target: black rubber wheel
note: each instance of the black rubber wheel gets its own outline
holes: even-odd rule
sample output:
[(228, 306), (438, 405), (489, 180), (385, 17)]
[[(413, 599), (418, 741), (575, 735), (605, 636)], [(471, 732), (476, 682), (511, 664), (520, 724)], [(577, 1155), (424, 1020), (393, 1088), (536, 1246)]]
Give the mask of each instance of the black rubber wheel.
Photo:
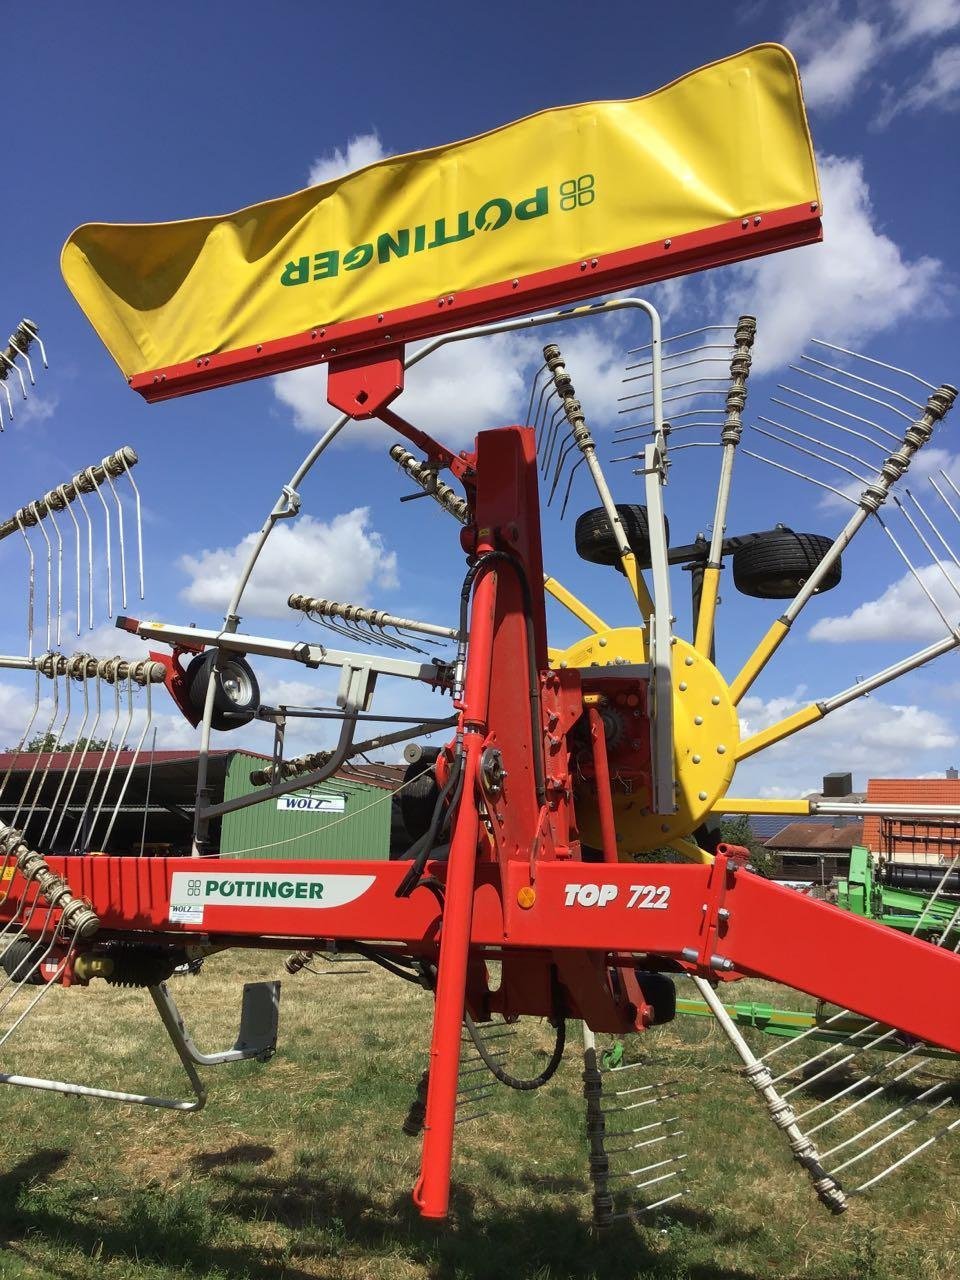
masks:
[(422, 837), (429, 828), (440, 792), (434, 767), (441, 750), (436, 747), (425, 747), (419, 759), (407, 766), (404, 776), (404, 788), (399, 794), (398, 799), (403, 823), (412, 844)]
[[(792, 599), (834, 544), (831, 539), (815, 534), (802, 534), (785, 529), (772, 532), (737, 549), (732, 558), (734, 584), (741, 593), (752, 597), (768, 599)], [(841, 561), (839, 556), (824, 577), (817, 592), (822, 593), (838, 585), (841, 580)]]
[[(211, 727), (219, 731), (228, 731), (248, 723), (253, 719), (260, 704), (260, 692), (258, 682), (251, 666), (244, 658), (231, 654), (221, 656), (220, 668), (215, 677), (214, 703)], [(210, 671), (217, 657), (216, 649), (196, 656), (186, 668), (185, 679), (190, 703), (199, 716), (203, 715)]]
[[(619, 552), (604, 507), (589, 509), (578, 518), (575, 528), (575, 542), (577, 554), (586, 561), (597, 564), (619, 567)], [(617, 509), (630, 547), (642, 567), (648, 567), (650, 559), (649, 525), (646, 507), (636, 504), (618, 504)], [(669, 543), (669, 523), (665, 520), (666, 536)]]
[(26, 980), (26, 985), (45, 986), (45, 980), (39, 971), (30, 972), (45, 952), (45, 947), (26, 938), (19, 938), (10, 943), (0, 958), (0, 967), (15, 984)]

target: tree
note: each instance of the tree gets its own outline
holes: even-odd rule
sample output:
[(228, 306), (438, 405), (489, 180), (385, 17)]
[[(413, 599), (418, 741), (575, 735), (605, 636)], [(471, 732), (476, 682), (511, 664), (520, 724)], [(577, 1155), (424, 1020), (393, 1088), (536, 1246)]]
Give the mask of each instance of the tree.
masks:
[(748, 815), (736, 815), (728, 817), (721, 822), (720, 829), (721, 840), (726, 843), (746, 847), (750, 852), (750, 862), (760, 874), (770, 878), (777, 865), (776, 854), (766, 848), (753, 832)]
[[(91, 752), (101, 752), (109, 746), (113, 746), (105, 738), (80, 738), (68, 741), (62, 741), (57, 745), (56, 735), (50, 732), (34, 735), (22, 749), (27, 752), (36, 753), (51, 753), (55, 748), (60, 752), (69, 752), (75, 749), (78, 755), (85, 749)], [(8, 751), (15, 751), (16, 747), (9, 747)]]

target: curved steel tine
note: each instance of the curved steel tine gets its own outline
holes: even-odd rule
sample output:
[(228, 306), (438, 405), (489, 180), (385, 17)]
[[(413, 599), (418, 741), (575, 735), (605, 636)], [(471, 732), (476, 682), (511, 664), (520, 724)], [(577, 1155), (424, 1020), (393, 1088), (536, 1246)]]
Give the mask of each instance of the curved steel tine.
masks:
[[(664, 372), (667, 372), (666, 365), (668, 361), (678, 360), (685, 356), (711, 350), (718, 350), (727, 353), (725, 357), (710, 357), (712, 359), (728, 363), (735, 350), (735, 343), (709, 343), (675, 352), (662, 352), (661, 361), (664, 367)], [(625, 371), (632, 369), (639, 368), (644, 365), (652, 367), (652, 360), (648, 357), (634, 365), (625, 365)]]
[[(9, 338), (9, 345), (17, 354), (21, 356), (26, 365), (31, 385), (36, 385), (32, 365), (26, 350), (21, 348), (15, 340), (16, 333)], [(23, 397), (26, 398), (26, 392)]]
[(930, 383), (909, 371), (857, 352), (854, 352), (823, 340), (812, 338), (811, 342), (815, 345), (821, 346), (856, 358), (867, 363), (883, 368), (908, 378), (924, 387), (931, 392), (937, 390), (935, 384)]
[[(5, 379), (0, 379), (0, 385), (6, 397), (8, 409), (8, 413), (11, 423), (14, 418), (12, 399), (9, 388)], [(0, 411), (0, 432), (4, 431), (2, 417), (2, 411)]]
[[(23, 808), (34, 779), (40, 759), (43, 753), (42, 749), (35, 753), (35, 758), (9, 825), (17, 827), (19, 816)], [(53, 734), (53, 728), (59, 713), (59, 676), (53, 675), (53, 712), (49, 723), (40, 741), (45, 743)]]
[(46, 651), (51, 650), (51, 611), (52, 589), (52, 545), (41, 518), (38, 507), (38, 503), (35, 501), (30, 504), (30, 509), (35, 518), (37, 526), (45, 542), (47, 550), (46, 583)]
[(107, 575), (107, 617), (113, 617), (112, 568), (111, 537), (111, 529), (109, 508), (95, 479), (92, 467), (87, 467), (84, 473), (87, 477), (103, 508), (105, 519), (106, 557)]
[[(0, 1047), (2, 1047), (10, 1037), (29, 1016), (37, 1005), (52, 988), (58, 985), (57, 980), (64, 972), (73, 955), (79, 935), (79, 928), (74, 931), (56, 970), (51, 979), (36, 988), (37, 993), (17, 1019), (0, 1038)], [(62, 915), (56, 926), (46, 951), (38, 960), (37, 969), (43, 963), (56, 946), (62, 931)]]
[[(116, 679), (113, 683), (114, 695), (114, 719), (104, 743), (85, 798), (71, 845), (74, 850), (79, 851), (79, 843), (85, 820), (93, 803), (102, 770), (112, 746), (121, 717), (121, 704), (119, 683)], [(92, 830), (88, 830), (86, 843), (90, 845)]]
[(778, 388), (793, 395), (825, 408), (841, 414), (846, 417), (870, 426), (900, 446), (901, 438), (884, 426), (842, 407), (802, 392), (786, 384), (777, 384)]
[(864, 433), (824, 417), (802, 407), (771, 395), (771, 402), (799, 414), (832, 427), (840, 431), (858, 438), (885, 453), (889, 453), (889, 445), (885, 445)]
[(564, 448), (559, 455), (554, 473), (553, 481), (547, 503), (550, 506), (555, 495), (559, 481), (564, 469), (568, 455), (577, 447), (575, 440), (571, 439)]
[[(904, 505), (896, 494), (890, 494), (894, 504), (906, 520), (931, 557), (932, 562), (940, 571), (954, 593), (960, 601), (960, 589), (954, 581), (946, 571), (939, 557)], [(922, 514), (925, 514), (917, 501), (910, 493), (906, 491)]]
[(40, 672), (35, 670), (35, 696), (33, 710), (26, 727), (13, 753), (13, 759), (8, 767), (0, 784), (0, 798), (2, 798), (17, 759), (21, 753), (31, 731), (39, 712), (40, 702)]
[(75, 486), (78, 501), (87, 523), (87, 551), (88, 603), (88, 627), (92, 630), (94, 623), (93, 575), (93, 524), (79, 487)]
[(920, 413), (924, 411), (925, 406), (900, 392), (836, 366), (830, 364), (803, 353), (800, 358), (808, 362), (841, 375), (851, 380), (884, 392), (901, 400), (908, 404)]
[[(905, 488), (905, 492), (938, 539), (959, 570), (960, 568), (960, 560), (933, 520), (929, 515), (909, 488)], [(931, 485), (936, 489), (935, 481), (930, 477)]]
[[(106, 777), (103, 786), (98, 804), (89, 828), (89, 843), (93, 847), (95, 831), (113, 779), (116, 768), (132, 725), (133, 717), (133, 679), (132, 672), (127, 675), (126, 688), (127, 717), (124, 727), (118, 738), (117, 746)], [(115, 681), (118, 709), (120, 702), (119, 681)], [(106, 847), (104, 843), (104, 852)]]
[(854, 505), (858, 505), (857, 500), (835, 487), (814, 478), (800, 471), (741, 447), (740, 452), (744, 455), (821, 488)]
[(943, 622), (948, 633), (952, 632), (953, 628), (934, 597), (924, 582), (921, 575), (881, 516), (876, 511), (875, 518), (903, 560), (911, 574), (934, 609)]
[(36, 342), (41, 354), (41, 358), (44, 368), (49, 368), (44, 344), (40, 336), (36, 325), (25, 317), (21, 322), (20, 327), (26, 330), (29, 336)]
[[(70, 784), (49, 842), (51, 849), (55, 848), (58, 835), (69, 808), (89, 747), (89, 743), (95, 736), (101, 713), (101, 695), (99, 677), (89, 676), (85, 671), (83, 677), (84, 717), (80, 727), (64, 773), (64, 780), (69, 775), (75, 753), (80, 747), (80, 755), (70, 780)], [(91, 679), (95, 680), (96, 696), (96, 715), (88, 735), (84, 735), (89, 718), (90, 710), (89, 685)]]
[(107, 457), (102, 462), (103, 470), (117, 508), (118, 534), (120, 557), (121, 585), (121, 607), (126, 608), (127, 601), (126, 586), (126, 564), (124, 531), (123, 508), (112, 477), (107, 467)]
[(33, 549), (23, 523), (19, 510), (14, 517), (26, 544), (29, 558), (28, 593), (27, 619), (28, 631), (28, 657), (33, 658), (34, 609), (35, 591), (35, 558)]
[[(16, 364), (7, 354), (4, 350), (0, 349), (0, 359), (11, 369), (16, 372), (20, 382), (22, 393), (22, 399), (27, 400), (27, 392), (21, 369)], [(12, 405), (10, 410), (11, 420), (13, 416)], [(6, 383), (6, 378), (3, 382)]]
[[(714, 356), (691, 360), (685, 360), (680, 363), (672, 365), (663, 364), (663, 373), (665, 377), (675, 371), (707, 363), (717, 363), (725, 366), (729, 365), (730, 356), (733, 352), (733, 348), (723, 348), (729, 353), (726, 357)], [(622, 384), (653, 377), (653, 369), (651, 364), (649, 372), (640, 373), (620, 379)], [(720, 379), (724, 375), (716, 375), (714, 379), (713, 375), (708, 380)], [(626, 369), (641, 367), (637, 366), (626, 366)], [(684, 383), (674, 385), (685, 385)], [(664, 390), (668, 389), (665, 385)]]
[(752, 430), (786, 447), (791, 448), (837, 469), (849, 475), (863, 485), (869, 485), (872, 481), (858, 474), (842, 464), (832, 459), (826, 458), (789, 440), (784, 439), (753, 424)]
[(62, 619), (63, 557), (63, 538), (56, 520), (55, 509), (47, 502), (48, 513), (57, 538), (57, 606), (56, 645), (59, 650), (62, 637)]
[[(929, 479), (932, 487), (947, 507), (956, 520), (960, 523), (960, 515), (953, 505), (941, 489), (932, 475)], [(941, 476), (945, 474), (941, 468)]]
[[(58, 808), (61, 794), (68, 778), (80, 743), (85, 740), (84, 735), (89, 718), (90, 710), (88, 679), (85, 672), (81, 678), (83, 686), (84, 714), (70, 749), (70, 753), (63, 769), (60, 773), (60, 778), (56, 791), (49, 808), (47, 818), (39, 838), (38, 847), (42, 846), (49, 826)], [(59, 822), (53, 834), (55, 839), (56, 834), (59, 829)]]
[(102, 715), (102, 682), (99, 676), (94, 676), (96, 697), (96, 708), (94, 720), (88, 736), (85, 740), (75, 770), (68, 793), (64, 801), (63, 809), (56, 828), (51, 837), (51, 845), (55, 844), (63, 820), (67, 812), (83, 768), (86, 757), (90, 749), (91, 742), (95, 740)]
[(76, 633), (78, 637), (81, 632), (81, 621), (80, 617), (81, 603), (81, 543), (79, 523), (67, 497), (65, 485), (61, 484), (56, 491), (64, 503), (64, 508), (74, 524), (75, 530), (76, 574)]
[(547, 367), (546, 362), (544, 362), (532, 377), (531, 384), (531, 392), (528, 405), (527, 416), (525, 420), (528, 426), (532, 424), (532, 420), (531, 416), (534, 398), (536, 394), (538, 379)]
[(547, 441), (543, 454), (541, 469), (541, 474), (545, 477), (548, 472), (554, 449), (555, 443), (561, 430), (560, 425), (564, 420), (564, 406), (562, 401), (550, 419), (550, 424), (545, 433)]
[(71, 681), (66, 677), (64, 690), (66, 707), (65, 714), (49, 753), (46, 764), (41, 771), (38, 783), (29, 810), (20, 827), (21, 832), (26, 840), (27, 831), (41, 797), (44, 785), (56, 754), (58, 753), (63, 736), (71, 716)]
[(771, 419), (763, 415), (758, 415), (758, 421), (764, 422), (799, 438), (820, 446), (856, 462), (870, 470), (876, 466), (875, 462), (863, 459), (857, 455), (833, 445), (827, 441), (800, 431), (776, 420)]
[[(0, 1013), (4, 1012), (27, 983), (30, 973), (36, 971), (33, 961), (25, 977), (20, 977), (23, 962), (10, 973), (5, 972), (0, 982), (0, 993), (6, 993), (0, 1004)], [(16, 917), (12, 923), (20, 924), (13, 936), (5, 936), (4, 955), (20, 939), (26, 936), (41, 903), (40, 895), (36, 892), (25, 912), (23, 909), (25, 896), (18, 907), (19, 921)], [(55, 910), (50, 904), (44, 903), (45, 911), (39, 931), (39, 943), (43, 942)], [(62, 925), (58, 922), (52, 931), (54, 941)]]
[(900, 417), (909, 423), (914, 422), (914, 415), (909, 414), (878, 398), (815, 373), (798, 365), (790, 364), (788, 368), (804, 376), (834, 387), (846, 393), (882, 407)]
[(141, 500), (139, 489), (133, 478), (132, 470), (125, 456), (125, 450), (121, 448), (119, 452), (124, 471), (134, 494), (136, 519), (138, 554), (139, 586), (140, 600), (144, 599), (145, 592), (144, 581), (144, 571)]
[(144, 725), (134, 748), (113, 808), (102, 842), (104, 849), (108, 850), (113, 828), (124, 799), (135, 766), (138, 760), (145, 740), (152, 723), (153, 716), (152, 697), (152, 684), (148, 679), (145, 686), (146, 694), (146, 701)]
[(563, 503), (561, 508), (560, 517), (561, 522), (564, 518), (567, 507), (571, 494), (573, 481), (577, 470), (581, 464), (585, 461), (585, 457), (582, 455), (571, 468)]

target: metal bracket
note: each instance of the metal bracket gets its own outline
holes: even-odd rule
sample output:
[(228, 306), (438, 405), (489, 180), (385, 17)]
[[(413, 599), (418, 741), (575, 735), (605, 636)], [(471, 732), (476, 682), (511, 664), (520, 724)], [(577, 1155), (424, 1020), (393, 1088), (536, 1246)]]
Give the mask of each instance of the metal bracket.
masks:
[(276, 981), (244, 984), (240, 1028), (234, 1049), (204, 1055), (196, 1046), (173, 999), (164, 983), (150, 987), (149, 991), (164, 1026), (183, 1066), (194, 1094), (194, 1099), (175, 1099), (105, 1089), (50, 1079), (4, 1074), (0, 1074), (0, 1083), (58, 1093), (185, 1112), (197, 1112), (203, 1108), (207, 1099), (207, 1088), (196, 1070), (196, 1066), (211, 1066), (253, 1058), (264, 1060), (272, 1056), (276, 1046), (279, 1012), (280, 983)]

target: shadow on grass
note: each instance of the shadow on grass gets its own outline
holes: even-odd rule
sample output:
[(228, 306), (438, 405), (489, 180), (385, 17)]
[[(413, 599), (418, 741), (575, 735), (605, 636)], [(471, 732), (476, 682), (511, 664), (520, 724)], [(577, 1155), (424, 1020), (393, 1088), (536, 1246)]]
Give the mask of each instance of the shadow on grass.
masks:
[[(713, 1215), (684, 1207), (660, 1215), (657, 1235), (641, 1232), (630, 1223), (619, 1223), (598, 1240), (578, 1213), (568, 1206), (509, 1205), (509, 1187), (527, 1183), (502, 1169), (497, 1184), (500, 1203), (455, 1184), (449, 1222), (435, 1225), (420, 1219), (406, 1193), (390, 1203), (379, 1202), (343, 1175), (307, 1167), (289, 1177), (257, 1168), (273, 1153), (270, 1147), (244, 1144), (219, 1152), (203, 1153), (191, 1162), (206, 1175), (173, 1189), (133, 1189), (121, 1202), (91, 1208), (82, 1194), (61, 1183), (40, 1187), (67, 1157), (65, 1152), (41, 1151), (0, 1178), (2, 1203), (18, 1203), (13, 1237), (27, 1234), (102, 1257), (177, 1267), (182, 1274), (201, 1276), (213, 1272), (247, 1280), (311, 1280), (330, 1275), (365, 1274), (364, 1266), (377, 1260), (389, 1271), (391, 1260), (422, 1266), (432, 1280), (568, 1280), (601, 1277), (617, 1280), (767, 1280), (768, 1272), (718, 1268), (709, 1258), (716, 1240)], [(237, 1241), (238, 1230), (247, 1222), (274, 1224), (290, 1237), (285, 1247)]]

